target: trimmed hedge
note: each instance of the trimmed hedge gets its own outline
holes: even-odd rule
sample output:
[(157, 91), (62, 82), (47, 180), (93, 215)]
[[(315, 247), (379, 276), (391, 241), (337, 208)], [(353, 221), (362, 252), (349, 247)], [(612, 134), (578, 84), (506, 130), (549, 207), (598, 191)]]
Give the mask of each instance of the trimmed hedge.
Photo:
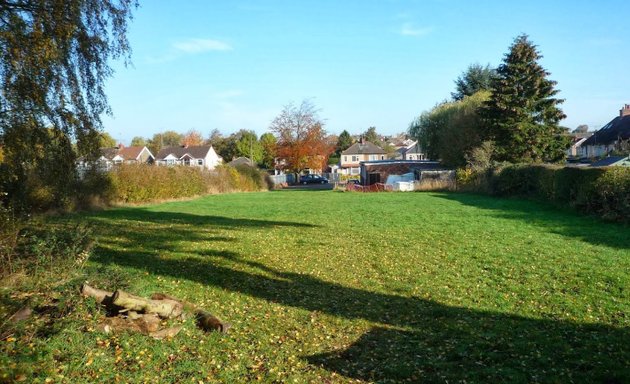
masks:
[(523, 165), (511, 165), (501, 168), (492, 169), (475, 177), (460, 178), (459, 190), (465, 190), (492, 194), (499, 196), (516, 196), (548, 201), (571, 206), (582, 212), (598, 215), (606, 219), (623, 222), (630, 222), (630, 167), (586, 168)]

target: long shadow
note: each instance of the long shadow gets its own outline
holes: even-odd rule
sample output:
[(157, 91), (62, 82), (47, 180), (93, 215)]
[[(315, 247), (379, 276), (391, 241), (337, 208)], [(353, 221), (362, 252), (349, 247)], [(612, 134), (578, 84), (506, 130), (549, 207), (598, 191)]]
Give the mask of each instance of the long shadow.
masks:
[[(200, 256), (176, 260), (159, 258), (151, 252), (119, 251), (101, 248), (94, 257), (101, 264), (115, 264), (217, 287), (288, 306), (326, 313), (348, 319), (363, 319), (379, 324), (343, 351), (331, 351), (304, 357), (310, 362), (349, 378), (381, 382), (491, 382), (588, 382), (615, 383), (630, 382), (630, 329), (624, 326), (621, 318), (619, 327), (578, 324), (566, 321), (533, 319), (523, 317), (444, 305), (426, 299), (371, 292), (324, 281), (312, 276), (280, 271), (262, 264), (243, 260), (239, 254), (206, 251)], [(249, 267), (250, 273), (230, 267)]]
[(481, 195), (461, 193), (435, 193), (437, 197), (490, 211), (493, 217), (534, 223), (549, 232), (572, 238), (576, 238), (588, 243), (620, 249), (630, 249), (630, 226), (604, 221), (598, 218), (582, 215), (576, 212), (556, 207), (550, 204), (519, 199), (498, 198)]
[(189, 213), (160, 211), (154, 211), (146, 209), (134, 208), (119, 208), (100, 212), (92, 217), (95, 219), (116, 220), (128, 220), (139, 221), (148, 223), (169, 224), (189, 224), (213, 227), (230, 228), (265, 227), (299, 227), (308, 228), (317, 226), (313, 224), (290, 221), (266, 220), (236, 218), (224, 216), (208, 215), (198, 215)]

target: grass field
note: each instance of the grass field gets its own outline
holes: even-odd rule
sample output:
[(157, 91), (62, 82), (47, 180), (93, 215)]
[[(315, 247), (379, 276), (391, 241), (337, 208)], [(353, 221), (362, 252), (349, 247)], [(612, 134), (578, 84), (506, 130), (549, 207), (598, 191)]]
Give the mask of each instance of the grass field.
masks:
[[(83, 275), (52, 288), (68, 308), (55, 324), (41, 325), (35, 337), (25, 327), (3, 343), (1, 361), (5, 377), (74, 382), (243, 382), (247, 381), (313, 383), (360, 381), (393, 382), (590, 382), (617, 383), (630, 382), (630, 228), (525, 201), (496, 199), (472, 195), (432, 193), (396, 193), (364, 194), (327, 191), (281, 191), (275, 192), (208, 196), (201, 199), (143, 207), (114, 209), (71, 219), (93, 223), (99, 243)], [(138, 334), (109, 335), (94, 330), (102, 312), (91, 301), (73, 297), (79, 282), (85, 280), (103, 289), (121, 288), (143, 296), (159, 290), (194, 302), (233, 324), (229, 334), (203, 334), (188, 320), (183, 331), (171, 340), (158, 341)]]

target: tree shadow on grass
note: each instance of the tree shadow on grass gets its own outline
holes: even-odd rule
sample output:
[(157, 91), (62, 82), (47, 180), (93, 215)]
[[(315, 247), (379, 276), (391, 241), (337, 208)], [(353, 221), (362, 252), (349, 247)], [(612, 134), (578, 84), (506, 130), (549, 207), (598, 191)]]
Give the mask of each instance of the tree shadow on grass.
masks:
[(293, 227), (304, 228), (317, 227), (317, 225), (306, 223), (290, 221), (266, 220), (235, 218), (225, 216), (207, 215), (198, 215), (189, 213), (160, 211), (154, 211), (146, 209), (132, 208), (119, 208), (101, 212), (93, 217), (98, 220), (126, 220), (137, 221), (156, 224), (186, 224), (210, 227), (225, 228), (244, 228), (289, 227)]
[(381, 382), (491, 382), (585, 382), (618, 383), (630, 381), (630, 329), (618, 326), (578, 324), (566, 321), (530, 318), (445, 305), (421, 298), (371, 292), (321, 280), (313, 276), (281, 271), (263, 264), (246, 260), (236, 253), (206, 252), (202, 255), (180, 259), (163, 259), (149, 252), (139, 254), (129, 250), (100, 249), (94, 260), (103, 264), (115, 264), (179, 279), (186, 279), (287, 306), (321, 312), (350, 320), (361, 319), (377, 323), (373, 328), (344, 350), (326, 352), (304, 357), (311, 363), (350, 378)]
[(535, 224), (549, 232), (567, 237), (579, 239), (590, 244), (606, 246), (619, 249), (630, 249), (630, 226), (609, 222), (590, 216), (582, 215), (567, 208), (563, 209), (554, 206), (549, 203), (543, 203), (520, 199), (514, 199), (500, 198), (481, 195), (460, 193), (434, 193), (435, 196), (462, 204), (487, 210), (492, 212), (492, 216), (503, 219), (516, 220)]

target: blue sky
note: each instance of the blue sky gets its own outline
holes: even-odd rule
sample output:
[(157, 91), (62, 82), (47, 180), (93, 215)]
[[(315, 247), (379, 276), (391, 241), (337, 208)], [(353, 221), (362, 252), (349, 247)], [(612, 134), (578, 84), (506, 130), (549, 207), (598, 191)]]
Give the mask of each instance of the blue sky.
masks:
[(309, 98), (319, 108), (328, 132), (337, 134), (345, 129), (355, 135), (374, 125), (381, 134), (402, 133), (414, 117), (450, 96), (456, 78), (472, 63), (499, 65), (516, 35), (527, 33), (545, 57), (540, 61), (558, 83), (559, 97), (566, 99), (562, 107), (568, 118), (562, 124), (572, 128), (584, 123), (596, 130), (613, 118), (624, 103), (630, 103), (630, 42), (626, 0), (580, 1), (554, 1), (360, 0), (276, 1), (142, 0), (129, 29), (133, 66), (125, 67), (119, 62), (112, 63), (116, 73), (107, 83), (107, 92), (115, 117), (104, 119), (105, 130), (121, 142), (127, 143), (135, 136), (151, 137), (155, 133), (166, 130), (185, 132), (194, 128), (207, 136), (215, 127), (225, 134), (248, 128), (262, 135), (285, 104)]

